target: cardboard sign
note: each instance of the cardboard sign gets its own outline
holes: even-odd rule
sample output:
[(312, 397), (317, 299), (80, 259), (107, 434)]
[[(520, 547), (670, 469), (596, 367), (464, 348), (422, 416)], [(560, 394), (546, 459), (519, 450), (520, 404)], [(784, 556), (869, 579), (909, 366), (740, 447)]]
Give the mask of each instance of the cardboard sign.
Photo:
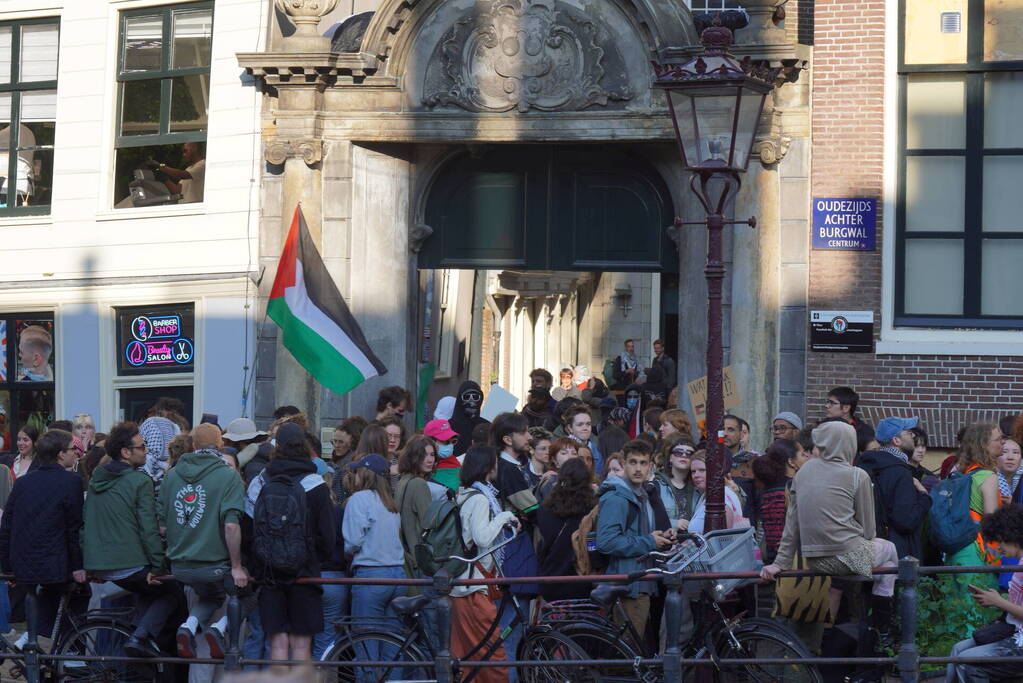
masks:
[[(707, 377), (705, 376), (688, 383), (687, 389), (696, 422), (704, 421), (706, 417), (707, 399)], [(724, 410), (728, 412), (741, 405), (741, 397), (738, 386), (732, 374), (731, 366), (723, 369), (723, 380)]]
[(811, 336), (811, 350), (817, 351), (873, 353), (873, 311), (810, 311)]
[(874, 250), (876, 242), (877, 200), (872, 198), (814, 198), (813, 203), (813, 222), (812, 247), (816, 250)]
[(513, 412), (516, 410), (519, 400), (518, 398), (497, 384), (492, 384), (485, 402), (481, 409), (480, 416), (485, 419), (492, 422), (495, 417), (500, 414), (506, 412)]

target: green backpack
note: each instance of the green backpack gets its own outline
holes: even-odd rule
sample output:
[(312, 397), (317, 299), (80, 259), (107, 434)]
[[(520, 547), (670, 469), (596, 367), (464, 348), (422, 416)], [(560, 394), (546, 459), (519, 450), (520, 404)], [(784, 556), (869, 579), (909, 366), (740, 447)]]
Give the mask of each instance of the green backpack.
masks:
[[(434, 576), (442, 567), (451, 578), (459, 575), (465, 570), (465, 563), (459, 560), (447, 559), (454, 555), (470, 557), (476, 554), (475, 547), (467, 547), (463, 540), (460, 507), (456, 501), (453, 492), (443, 499), (433, 501), (428, 508), (421, 536), (414, 549), (414, 557), (419, 570), (426, 575)], [(466, 498), (478, 494), (478, 491), (471, 491)]]

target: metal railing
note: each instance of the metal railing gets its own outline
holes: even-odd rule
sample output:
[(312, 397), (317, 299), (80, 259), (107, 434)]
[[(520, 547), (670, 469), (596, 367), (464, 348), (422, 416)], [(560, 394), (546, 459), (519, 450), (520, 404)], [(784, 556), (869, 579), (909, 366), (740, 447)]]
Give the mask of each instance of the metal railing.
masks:
[[(437, 683), (456, 683), (456, 670), (491, 667), (521, 668), (551, 666), (551, 660), (459, 661), (450, 650), (451, 608), (449, 594), (455, 586), (501, 585), (560, 583), (626, 583), (633, 579), (626, 575), (531, 577), (476, 579), (453, 579), (442, 572), (430, 579), (304, 578), (299, 583), (326, 585), (383, 585), (432, 587), (438, 627), (433, 663), (417, 662), (416, 668), (434, 671)], [(287, 665), (325, 667), (394, 668), (409, 667), (409, 661), (277, 661), (243, 658), (240, 651), (241, 609), (237, 591), (229, 584), (226, 605), (228, 620), (227, 648), (223, 659), (166, 657), (140, 658), (115, 656), (65, 655), (42, 653), (38, 639), (38, 605), (32, 590), (26, 595), (27, 643), (21, 653), (5, 652), (3, 658), (23, 661), (27, 683), (40, 683), (43, 662), (66, 660), (89, 662), (161, 664), (222, 664), (228, 672), (240, 671), (247, 665)], [(896, 574), (900, 588), (899, 601), (901, 640), (896, 657), (802, 658), (799, 663), (810, 665), (894, 665), (902, 682), (919, 681), (921, 665), (942, 665), (950, 663), (999, 663), (1023, 661), (1013, 657), (921, 657), (917, 645), (917, 583), (920, 576), (1007, 573), (1019, 570), (1019, 566), (921, 567), (915, 558), (902, 558), (897, 568), (874, 568), (873, 575)], [(648, 576), (645, 580), (663, 581), (667, 589), (664, 613), (667, 646), (661, 657), (640, 659), (612, 659), (570, 660), (573, 666), (631, 665), (662, 666), (664, 683), (682, 683), (682, 668), (696, 666), (739, 666), (752, 663), (771, 665), (792, 663), (791, 659), (686, 659), (678, 646), (684, 608), (683, 586), (686, 582), (725, 579), (759, 579), (759, 572), (696, 572), (671, 576)], [(811, 570), (793, 570), (780, 573), (777, 578), (829, 576), (825, 573)]]

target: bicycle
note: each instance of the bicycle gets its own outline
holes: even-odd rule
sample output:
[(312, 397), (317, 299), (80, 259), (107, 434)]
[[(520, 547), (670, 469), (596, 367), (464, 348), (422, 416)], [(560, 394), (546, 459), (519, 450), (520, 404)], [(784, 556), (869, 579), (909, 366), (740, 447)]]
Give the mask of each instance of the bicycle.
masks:
[[(799, 663), (801, 659), (812, 656), (794, 633), (773, 619), (739, 616), (728, 619), (719, 604), (730, 591), (746, 582), (701, 582), (697, 594), (683, 593), (684, 602), (701, 596), (705, 599), (688, 611), (692, 616), (692, 632), (679, 647), (685, 659), (711, 659), (717, 680), (726, 683), (753, 681), (764, 683), (781, 681), (796, 683), (821, 683), (822, 679), (816, 667)], [(639, 660), (653, 658), (659, 653), (648, 651), (621, 604), (621, 599), (629, 595), (629, 586), (621, 584), (600, 584), (591, 593), (591, 600), (573, 600), (551, 603), (539, 621), (568, 636), (593, 659), (630, 660), (633, 664), (605, 665), (600, 670), (605, 682), (639, 681), (654, 683), (663, 679), (661, 666), (640, 665)], [(688, 534), (669, 552), (651, 552), (647, 557), (666, 565), (629, 574), (630, 581), (652, 575), (677, 576), (693, 571), (701, 558), (708, 553), (711, 543), (739, 530), (727, 530), (706, 535)], [(758, 659), (762, 658), (791, 660), (791, 664), (762, 665), (754, 663), (739, 665), (725, 665), (718, 663), (723, 659)], [(691, 664), (684, 672), (684, 678), (689, 680), (697, 667)], [(715, 618), (711, 620), (699, 606), (707, 604)], [(683, 590), (680, 586), (669, 590)]]
[[(374, 681), (380, 683), (390, 680), (393, 673), (403, 680), (435, 681), (434, 662), (437, 652), (422, 614), (433, 598), (425, 593), (416, 596), (396, 598), (389, 604), (396, 617), (363, 618), (345, 617), (334, 623), (339, 635), (320, 660), (337, 662), (337, 666), (321, 667), (326, 681), (341, 683)], [(489, 661), (517, 625), (524, 624), (524, 632), (516, 653), (517, 660), (540, 660), (556, 662), (549, 667), (526, 667), (520, 670), (519, 679), (525, 683), (604, 683), (595, 668), (581, 665), (571, 666), (570, 661), (586, 659), (585, 652), (567, 636), (547, 626), (530, 624), (523, 607), (512, 593), (503, 587), (503, 594), (497, 615), (484, 637), (463, 659), (469, 659), (482, 652), (481, 661)], [(346, 662), (369, 661), (371, 652), (379, 652), (378, 661), (401, 662), (397, 667), (359, 667)], [(471, 565), (515, 540), (514, 535), (473, 558), (451, 557)], [(455, 662), (455, 680), (466, 683), (475, 679), (480, 669), (475, 666), (459, 677), (459, 665)], [(512, 622), (493, 639), (505, 610), (510, 608), (515, 610)]]
[[(56, 655), (98, 657), (125, 657), (123, 645), (132, 635), (134, 628), (130, 622), (133, 608), (102, 608), (89, 610), (82, 616), (66, 612), (71, 590), (63, 590), (51, 634), (52, 644), (51, 653)], [(71, 659), (42, 660), (40, 667), (42, 680), (69, 682), (147, 683), (154, 680), (161, 670), (158, 665), (148, 665), (146, 669), (126, 662), (106, 662)], [(12, 659), (7, 655), (24, 652), (14, 647), (0, 634), (0, 663), (9, 659), (11, 666), (10, 677), (26, 679), (29, 673), (24, 658)], [(36, 596), (30, 591), (26, 598), (26, 609), (38, 609), (35, 604)], [(64, 627), (65, 617), (69, 625)]]

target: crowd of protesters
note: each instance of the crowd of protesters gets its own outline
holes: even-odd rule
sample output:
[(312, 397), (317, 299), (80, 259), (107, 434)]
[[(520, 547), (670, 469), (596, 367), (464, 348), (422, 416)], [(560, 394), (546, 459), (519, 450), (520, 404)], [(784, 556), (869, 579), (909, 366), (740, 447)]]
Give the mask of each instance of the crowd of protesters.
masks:
[[(90, 583), (112, 585), (135, 601), (134, 630), (124, 652), (142, 658), (169, 653), (192, 659), (203, 640), (212, 657), (223, 657), (229, 630), (223, 607), (227, 591), (238, 590), (245, 622), (243, 655), (247, 660), (320, 658), (333, 641), (333, 621), (345, 616), (368, 620), (391, 616), (390, 603), (407, 589), (382, 585), (319, 585), (295, 581), (300, 578), (429, 578), (417, 549), (435, 502), (450, 499), (458, 504), (464, 545), (482, 553), (500, 544), (500, 549), (460, 571), (459, 577), (625, 574), (650, 566), (649, 553), (706, 530), (707, 440), (703, 426), (694, 424), (664, 380), (669, 359), (660, 348), (656, 368), (640, 368), (628, 348), (610, 369), (620, 390), (566, 367), (556, 388), (548, 371), (534, 370), (523, 410), (483, 420), (484, 391), (471, 380), (439, 402), (421, 430), (409, 433), (411, 395), (399, 386), (381, 390), (372, 420), (354, 416), (337, 423), (327, 450), (299, 407), (281, 406), (265, 432), (247, 418), (191, 426), (179, 401), (162, 398), (141, 423), (120, 422), (99, 434), (88, 414), (52, 424), (42, 433), (26, 425), (17, 434), (17, 453), (0, 460), (0, 568), (14, 577), (10, 591), (0, 590), (0, 620), (23, 621), (25, 592), (39, 596), (40, 632), (52, 630), (62, 590), (77, 584), (67, 609), (82, 612), (89, 605)], [(959, 448), (936, 474), (924, 465), (928, 433), (915, 417), (888, 417), (871, 427), (857, 415), (858, 394), (848, 386), (830, 391), (819, 421), (811, 425), (790, 411), (775, 415), (766, 451), (752, 451), (749, 424), (736, 414), (724, 417), (721, 436), (725, 453), (724, 523), (728, 529), (753, 528), (771, 603), (766, 613), (787, 620), (814, 652), (827, 651), (825, 625), (838, 623), (862, 580), (868, 580), (867, 621), (890, 644), (895, 576), (873, 576), (872, 567), (894, 566), (900, 557), (964, 566), (1015, 562), (1023, 552), (1022, 415), (994, 424), (967, 424), (959, 433)], [(970, 575), (961, 585), (979, 605), (1002, 608), (1007, 628), (995, 642), (980, 642), (967, 632), (953, 652), (970, 656), (1023, 656), (1023, 572), (1006, 575), (1000, 586), (996, 574)], [(941, 554), (928, 542), (929, 490), (950, 477), (969, 477), (969, 515), (977, 534), (962, 549)], [(453, 589), (451, 648), (459, 658), (479, 644), (498, 615), (495, 590), (477, 584)], [(653, 648), (659, 646), (663, 588), (655, 581), (632, 582), (621, 606), (636, 630)], [(513, 591), (535, 609), (547, 602), (588, 597), (590, 583), (516, 584)], [(949, 680), (982, 681), (1018, 669), (1007, 664), (949, 666)], [(484, 683), (515, 680), (515, 670), (488, 666), (478, 676)], [(298, 548), (273, 528), (274, 515), (298, 525)], [(829, 575), (810, 580), (777, 577), (792, 568), (811, 568)], [(521, 624), (495, 656), (513, 659)], [(427, 609), (423, 619), (435, 629), (435, 616)]]

